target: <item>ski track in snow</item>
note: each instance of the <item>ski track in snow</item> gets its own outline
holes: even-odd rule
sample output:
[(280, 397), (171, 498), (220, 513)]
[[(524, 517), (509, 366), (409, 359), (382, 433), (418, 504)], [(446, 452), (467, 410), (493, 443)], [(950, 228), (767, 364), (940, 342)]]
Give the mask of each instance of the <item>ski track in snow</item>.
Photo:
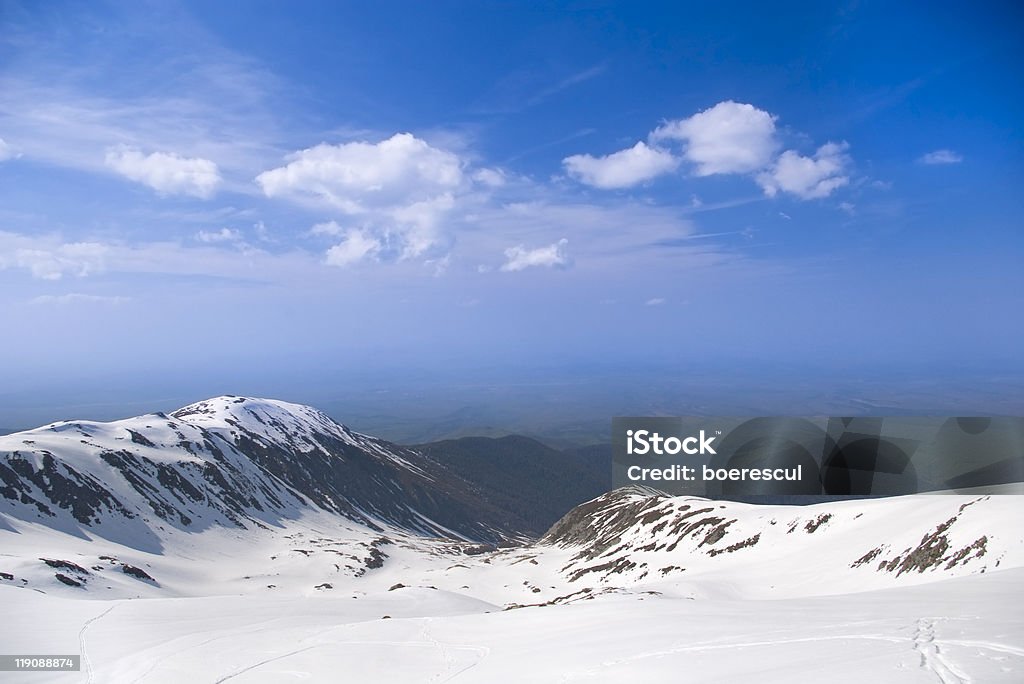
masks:
[[(264, 631), (267, 626), (281, 621), (286, 618), (276, 618), (259, 622), (247, 629), (230, 632), (211, 637), (197, 643), (183, 646), (152, 660), (147, 670), (133, 680), (133, 684), (137, 684), (145, 679), (160, 665), (171, 658), (181, 656), (181, 654), (191, 650), (197, 649), (214, 642), (249, 634), (258, 634)], [(193, 635), (174, 639), (161, 645), (165, 648), (171, 644), (193, 638)]]
[[(214, 684), (220, 684), (273, 662), (315, 649), (341, 645), (348, 646), (377, 646), (381, 645), (398, 647), (412, 645), (428, 645), (440, 649), (445, 666), (443, 671), (435, 674), (430, 681), (449, 682), (479, 664), (490, 652), (490, 648), (482, 646), (444, 644), (425, 634), (425, 640), (419, 641), (357, 640), (315, 644), (280, 654), (276, 656), (258, 661), (214, 680)], [(459, 670), (452, 671), (456, 664), (456, 660), (450, 655), (449, 646), (462, 650), (471, 650), (479, 654), (480, 658)]]
[(426, 618), (421, 628), (420, 633), (424, 640), (439, 650), (441, 654), (444, 670), (433, 675), (429, 681), (433, 682), (448, 681), (449, 675), (455, 664), (455, 660), (451, 653), (444, 644), (438, 641), (431, 635), (429, 627), (432, 620), (431, 618)]
[(942, 642), (946, 644), (952, 645), (978, 648), (1024, 657), (1024, 648), (1017, 647), (995, 642), (972, 640), (951, 640), (943, 639)]
[[(400, 641), (386, 640), (354, 640), (342, 639), (334, 641), (318, 643), (289, 651), (272, 657), (260, 660), (214, 680), (214, 684), (220, 684), (274, 662), (315, 649), (337, 646), (391, 646), (426, 645), (437, 649), (441, 655), (443, 669), (432, 676), (430, 681), (442, 684), (453, 680), (475, 667), (489, 655), (491, 649), (485, 646), (468, 644), (451, 644), (437, 640), (431, 633), (430, 628), (433, 618), (425, 618), (419, 633), (421, 639)], [(457, 670), (458, 661), (451, 652), (453, 650), (473, 651), (478, 657), (472, 662)], [(305, 641), (316, 638), (322, 639), (326, 634), (343, 629), (349, 629), (360, 623), (336, 625), (303, 639)], [(190, 648), (194, 648), (213, 641), (238, 635), (233, 633), (207, 640)], [(246, 630), (247, 633), (256, 630)], [(145, 674), (150, 674), (153, 668)]]
[[(905, 638), (880, 634), (845, 634), (835, 635), (752, 641), (683, 645), (636, 654), (628, 657), (605, 661), (595, 668), (563, 674), (559, 684), (566, 684), (571, 681), (600, 673), (604, 669), (645, 659), (670, 656), (690, 652), (739, 649), (749, 647), (757, 647), (842, 640), (870, 640), (894, 643), (905, 643)], [(969, 684), (970, 679), (942, 680), (944, 684)]]
[[(444, 671), (435, 674), (430, 681), (442, 683), (451, 681), (475, 667), (489, 655), (490, 649), (486, 646), (463, 644), (447, 644), (434, 638), (430, 632), (430, 625), (434, 618), (427, 618), (421, 630), (421, 634), (427, 642), (440, 649), (445, 667)], [(461, 669), (453, 671), (456, 665), (456, 659), (452, 656), (450, 648), (474, 651), (480, 657)]]
[[(328, 643), (319, 643), (297, 649), (265, 659), (261, 660), (215, 680), (214, 684), (219, 684), (273, 662), (317, 648), (328, 646), (339, 642), (330, 642)], [(205, 644), (222, 639), (236, 637), (242, 634), (258, 633), (263, 631), (263, 626), (281, 620), (280, 617), (260, 623), (258, 628), (235, 631), (209, 639), (190, 648), (197, 648)], [(315, 638), (321, 638), (326, 634), (330, 632), (353, 627), (356, 622), (340, 625), (335, 625), (304, 638), (300, 642), (305, 642)]]
[(220, 684), (248, 672), (267, 664), (304, 652), (325, 646), (328, 644), (315, 644), (313, 645), (294, 650), (269, 658), (259, 661), (234, 672), (214, 680), (214, 684)]
[(920, 666), (934, 673), (942, 684), (969, 684), (972, 680), (944, 656), (935, 637), (935, 625), (936, 619), (922, 617), (916, 621), (913, 639), (913, 647), (921, 656)]
[(94, 670), (86, 647), (85, 634), (92, 624), (104, 617), (116, 608), (118, 604), (114, 604), (101, 613), (87, 620), (83, 625), (79, 632), (78, 636), (81, 659), (84, 663), (86, 667), (87, 677), (88, 684), (93, 684), (94, 680)]

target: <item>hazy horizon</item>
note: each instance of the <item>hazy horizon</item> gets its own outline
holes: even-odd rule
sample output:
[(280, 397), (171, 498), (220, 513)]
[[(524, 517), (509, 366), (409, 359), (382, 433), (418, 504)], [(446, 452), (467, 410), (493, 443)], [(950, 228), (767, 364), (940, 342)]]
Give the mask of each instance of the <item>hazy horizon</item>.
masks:
[(315, 386), (308, 378), (187, 378), (175, 386), (149, 387), (143, 378), (126, 377), (112, 383), (43, 389), (20, 389), (0, 395), (0, 401), (15, 407), (6, 409), (0, 431), (27, 429), (62, 419), (113, 420), (159, 411), (168, 411), (220, 394), (259, 396), (315, 406), (351, 428), (405, 444), (465, 436), (529, 435), (557, 446), (607, 442), (611, 417), (619, 415), (1019, 415), (1024, 413), (1024, 375), (975, 372), (937, 379), (921, 369), (892, 369), (884, 379), (872, 379), (864, 370), (784, 367), (770, 371), (739, 368), (654, 368), (626, 370), (598, 367), (521, 369), (517, 381), (509, 381), (503, 368), (463, 375), (408, 370), (408, 374), (323, 373)]

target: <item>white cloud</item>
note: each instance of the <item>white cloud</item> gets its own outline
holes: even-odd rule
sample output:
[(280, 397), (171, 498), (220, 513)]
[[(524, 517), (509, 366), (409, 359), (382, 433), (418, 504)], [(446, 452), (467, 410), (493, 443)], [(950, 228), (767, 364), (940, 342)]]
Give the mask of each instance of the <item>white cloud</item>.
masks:
[[(768, 197), (781, 191), (806, 199), (825, 197), (850, 181), (845, 171), (849, 163), (845, 143), (822, 145), (812, 157), (805, 157), (792, 150), (776, 155), (781, 146), (777, 135), (774, 115), (751, 105), (729, 100), (686, 118), (668, 121), (649, 134), (650, 147), (642, 143), (607, 156), (575, 155), (562, 160), (569, 174), (584, 183), (602, 188), (619, 188), (631, 186), (675, 169), (681, 159), (660, 146), (672, 141), (682, 142), (682, 158), (694, 164), (696, 175), (735, 174), (753, 175)], [(695, 197), (691, 207), (701, 209), (701, 201)]]
[(757, 181), (767, 196), (773, 197), (780, 191), (792, 194), (802, 199), (810, 199), (826, 197), (836, 189), (847, 184), (850, 180), (845, 174), (849, 159), (845, 153), (847, 143), (829, 143), (820, 147), (812, 157), (805, 157), (792, 150), (785, 151), (768, 170), (758, 174)]
[(424, 266), (432, 269), (434, 277), (440, 277), (446, 273), (451, 263), (451, 254), (449, 253), (443, 257), (438, 259), (431, 259), (425, 260), (423, 264)]
[(779, 145), (775, 135), (775, 117), (770, 114), (751, 105), (729, 101), (725, 101), (688, 118), (668, 122), (651, 133), (651, 141), (674, 140), (685, 142), (684, 156), (696, 165), (696, 175), (701, 176), (728, 173), (749, 173), (757, 171), (768, 165)]
[[(132, 19), (117, 39), (80, 50), (78, 63), (70, 69), (62, 46), (70, 39), (59, 32), (33, 32), (31, 38), (7, 45), (16, 51), (18, 68), (0, 69), (0, 135), (33, 161), (95, 173), (109, 173), (105, 158), (107, 150), (121, 143), (148, 152), (156, 150), (176, 153), (182, 157), (215, 160), (224, 182), (217, 189), (251, 190), (251, 178), (280, 152), (275, 142), (285, 124), (279, 104), (286, 84), (261, 62), (217, 43), (210, 31), (175, 10), (176, 18), (161, 10), (160, 21)], [(128, 90), (118, 85), (122, 77), (135, 80)], [(121, 17), (109, 16), (110, 25), (121, 25)], [(76, 28), (88, 33), (87, 21)], [(176, 49), (189, 44), (188, 52)]]
[(105, 245), (90, 242), (60, 243), (49, 241), (38, 241), (30, 238), (9, 233), (0, 233), (0, 269), (9, 268), (22, 268), (28, 270), (34, 278), (46, 280), (58, 280), (65, 276), (83, 277), (102, 272), (105, 268), (105, 260), (108, 250)]
[[(308, 231), (312, 236), (344, 237), (344, 241), (328, 250), (327, 262), (334, 265), (347, 265), (371, 255), (383, 262), (399, 261), (429, 255), (425, 263), (443, 271), (447, 267), (446, 255), (433, 248), (448, 242), (441, 230), (442, 219), (455, 205), (455, 197), (448, 192), (435, 197), (388, 210), (379, 210), (372, 219), (368, 219), (357, 229), (347, 228), (333, 220), (316, 224)], [(371, 244), (372, 250), (364, 252)]]
[(222, 180), (217, 165), (208, 159), (183, 157), (172, 153), (156, 152), (146, 155), (136, 148), (122, 145), (106, 150), (105, 161), (107, 166), (128, 179), (147, 185), (162, 194), (183, 194), (203, 198), (211, 197)]
[[(511, 202), (498, 206), (490, 205), (479, 208), (458, 234), (458, 253), (480, 259), (472, 263), (482, 265), (481, 272), (499, 270), (508, 259), (505, 253), (510, 245), (519, 245), (523, 249), (553, 244), (564, 238), (573, 246), (565, 266), (578, 262), (597, 268), (618, 269), (627, 261), (644, 267), (645, 259), (660, 258), (671, 252), (673, 258), (708, 248), (708, 243), (699, 244), (687, 238), (695, 233), (697, 227), (674, 207), (637, 202), (610, 201), (589, 203), (569, 203), (539, 187), (529, 201)], [(671, 250), (665, 250), (664, 245), (671, 245)]]
[(335, 221), (331, 220), (332, 221), (323, 222), (315, 224), (309, 231), (311, 235), (320, 236), (339, 236), (345, 233), (345, 229)]
[(0, 138), (0, 162), (15, 158), (22, 156), (15, 152), (13, 148), (2, 138)]
[(679, 165), (679, 160), (669, 152), (661, 149), (649, 147), (643, 142), (638, 142), (635, 146), (601, 157), (595, 157), (588, 154), (573, 155), (564, 159), (563, 163), (568, 173), (582, 183), (603, 189), (625, 188), (633, 186), (674, 170)]
[(483, 168), (476, 171), (472, 176), (473, 180), (485, 186), (494, 188), (503, 186), (506, 182), (506, 178), (504, 172), (499, 169), (487, 168)]
[[(212, 276), (224, 280), (236, 280), (241, 283), (270, 282), (294, 282), (295, 277), (305, 277), (323, 265), (322, 261), (302, 249), (274, 253), (248, 248), (241, 253), (233, 249), (213, 248), (208, 245), (176, 241), (127, 243), (119, 241), (106, 243), (90, 242), (67, 242), (56, 234), (24, 234), (0, 231), (0, 269), (24, 269), (28, 275), (40, 279), (56, 281), (68, 278), (105, 275), (105, 280), (115, 280), (127, 274), (159, 274), (179, 276)], [(133, 286), (140, 281), (132, 279)]]
[(956, 164), (962, 162), (964, 158), (960, 154), (948, 149), (941, 149), (925, 154), (918, 159), (920, 163), (931, 165), (941, 165)]
[(454, 196), (449, 193), (445, 193), (436, 197), (394, 209), (390, 212), (400, 231), (402, 242), (400, 258), (414, 258), (424, 253), (441, 240), (438, 228), (443, 216), (455, 206)]
[(212, 243), (235, 242), (240, 241), (242, 237), (239, 231), (225, 227), (218, 231), (210, 231), (200, 230), (196, 235), (196, 239), (201, 242), (208, 243)]
[(349, 214), (360, 214), (374, 208), (389, 208), (427, 199), (458, 188), (463, 182), (462, 161), (453, 153), (436, 148), (408, 133), (400, 133), (378, 143), (356, 142), (333, 145), (325, 143), (291, 154), (287, 165), (260, 173), (255, 179), (268, 197), (283, 197), (297, 199), (313, 199), (323, 201)]
[(663, 304), (667, 301), (663, 298), (658, 297), (656, 298), (652, 298), (647, 300), (644, 305), (647, 306), (658, 306)]
[(382, 249), (382, 242), (363, 231), (354, 229), (347, 232), (344, 240), (329, 249), (326, 254), (326, 264), (334, 266), (345, 267), (374, 256)]
[[(359, 217), (359, 231), (345, 230), (334, 220), (316, 224), (311, 231), (314, 235), (348, 236), (328, 252), (328, 264), (343, 265), (360, 260), (371, 254), (384, 262), (425, 256), (440, 258), (439, 247), (449, 242), (442, 234), (442, 220), (455, 207), (461, 193), (472, 186), (464, 171), (465, 162), (454, 153), (433, 146), (409, 133), (400, 133), (377, 143), (355, 142), (336, 145), (322, 144), (292, 154), (285, 166), (263, 172), (255, 179), (267, 196), (325, 204), (347, 215)], [(504, 176), (494, 169), (481, 169), (471, 176), (483, 185), (496, 186), (504, 182)]]
[(507, 272), (519, 271), (531, 267), (551, 267), (564, 266), (568, 264), (568, 258), (566, 252), (566, 247), (568, 240), (563, 238), (557, 242), (547, 246), (534, 249), (527, 249), (522, 245), (512, 247), (505, 250), (506, 261), (500, 269)]
[(271, 237), (270, 232), (263, 221), (257, 221), (253, 226), (257, 239), (262, 242), (271, 242), (276, 241)]
[(131, 301), (131, 298), (122, 296), (106, 296), (77, 293), (70, 293), (62, 295), (44, 295), (33, 298), (29, 303), (36, 305), (55, 305), (59, 306), (68, 305), (88, 304), (107, 305), (118, 305)]

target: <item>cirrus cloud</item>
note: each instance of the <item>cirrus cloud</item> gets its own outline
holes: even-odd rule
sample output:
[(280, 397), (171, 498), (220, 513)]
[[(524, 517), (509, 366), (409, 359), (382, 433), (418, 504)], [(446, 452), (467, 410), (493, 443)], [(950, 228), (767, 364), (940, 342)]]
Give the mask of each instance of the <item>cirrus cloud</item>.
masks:
[(102, 305), (119, 305), (131, 301), (131, 297), (119, 296), (110, 296), (79, 293), (68, 293), (61, 295), (43, 295), (35, 297), (29, 301), (30, 304), (39, 305), (53, 305), (62, 306), (87, 305), (91, 304)]

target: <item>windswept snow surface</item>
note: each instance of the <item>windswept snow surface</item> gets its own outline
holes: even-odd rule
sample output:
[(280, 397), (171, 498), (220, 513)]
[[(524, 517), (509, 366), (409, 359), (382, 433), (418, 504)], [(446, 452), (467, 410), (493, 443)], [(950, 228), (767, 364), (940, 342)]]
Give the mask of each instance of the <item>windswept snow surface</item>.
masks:
[(506, 610), (457, 593), (421, 587), (384, 591), (344, 591), (322, 596), (270, 595), (104, 601), (84, 601), (0, 587), (6, 617), (0, 632), (6, 651), (82, 653), (83, 673), (25, 673), (7, 676), (17, 682), (333, 682), (765, 682), (1019, 682), (1024, 666), (1024, 623), (1019, 606), (1024, 570), (1015, 570), (858, 594), (775, 600), (694, 600), (669, 591), (658, 595), (628, 590), (572, 604)]
[[(1024, 679), (1024, 537), (1021, 496), (920, 495), (805, 506), (766, 506), (661, 495), (642, 489), (616, 490), (575, 508), (538, 541), (502, 549), (467, 540), (404, 497), (402, 474), (384, 487), (356, 491), (398, 497), (385, 505), (339, 498), (323, 506), (285, 480), (311, 456), (345, 469), (349, 457), (393, 464), (371, 473), (408, 473), (421, 486), (415, 453), (348, 431), (313, 409), (280, 402), (224, 397), (177, 411), (107, 424), (63, 423), (0, 438), (0, 453), (8, 467), (0, 500), (0, 652), (15, 654), (82, 654), (81, 673), (2, 673), (4, 682), (648, 682), (1018, 682)], [(58, 478), (74, 479), (94, 496), (87, 511), (62, 496), (75, 489)], [(132, 458), (114, 469), (101, 455), (114, 440)], [(194, 477), (199, 498), (177, 496), (188, 489), (157, 465)], [(252, 459), (262, 456), (286, 461), (280, 478)], [(203, 467), (217, 467), (225, 479), (202, 477)], [(198, 458), (198, 476), (185, 464)]]

